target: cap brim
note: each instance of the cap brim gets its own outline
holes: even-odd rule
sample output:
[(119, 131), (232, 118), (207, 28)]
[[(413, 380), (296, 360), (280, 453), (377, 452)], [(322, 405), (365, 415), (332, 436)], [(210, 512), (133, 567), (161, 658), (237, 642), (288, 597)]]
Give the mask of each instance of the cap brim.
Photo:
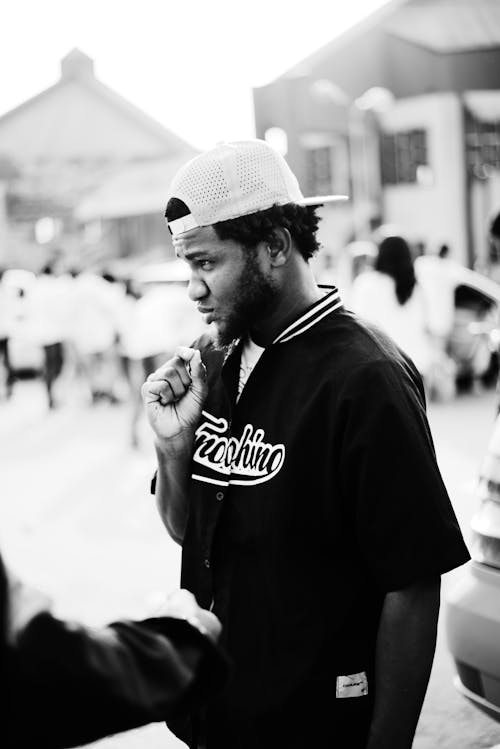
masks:
[(329, 203), (338, 202), (344, 202), (350, 199), (348, 195), (335, 195), (317, 196), (304, 198), (298, 202), (299, 204), (305, 206), (317, 206)]

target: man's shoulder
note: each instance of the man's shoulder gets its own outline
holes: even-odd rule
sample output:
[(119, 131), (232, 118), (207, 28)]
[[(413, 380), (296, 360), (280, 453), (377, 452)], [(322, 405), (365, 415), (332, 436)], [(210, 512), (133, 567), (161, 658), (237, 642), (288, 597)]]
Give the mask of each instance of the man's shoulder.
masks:
[(318, 338), (315, 344), (320, 343), (324, 351), (331, 354), (333, 359), (339, 364), (343, 363), (350, 367), (363, 362), (373, 362), (398, 360), (401, 356), (402, 352), (391, 339), (377, 326), (348, 310), (344, 310), (335, 314), (318, 326)]
[(328, 377), (334, 373), (338, 386), (349, 385), (349, 389), (356, 388), (363, 388), (368, 380), (379, 379), (392, 387), (397, 383), (405, 382), (422, 393), (423, 389), (421, 378), (412, 361), (383, 331), (349, 311), (343, 311), (324, 326), (321, 344), (324, 357), (320, 368)]

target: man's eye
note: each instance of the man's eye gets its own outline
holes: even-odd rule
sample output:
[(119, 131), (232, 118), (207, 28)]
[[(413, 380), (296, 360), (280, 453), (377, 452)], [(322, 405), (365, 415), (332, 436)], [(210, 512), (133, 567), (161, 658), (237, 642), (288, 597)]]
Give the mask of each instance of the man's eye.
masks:
[(204, 270), (209, 270), (213, 268), (213, 261), (205, 259), (206, 260), (200, 260), (198, 264), (201, 269)]

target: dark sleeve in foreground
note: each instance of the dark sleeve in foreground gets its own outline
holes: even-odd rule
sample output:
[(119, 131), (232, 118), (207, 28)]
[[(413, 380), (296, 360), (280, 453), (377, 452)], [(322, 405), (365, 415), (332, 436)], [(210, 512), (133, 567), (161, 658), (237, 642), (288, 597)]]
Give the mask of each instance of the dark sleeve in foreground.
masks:
[(418, 580), (446, 572), (468, 561), (469, 555), (438, 468), (422, 395), (418, 387), (418, 376), (405, 362), (377, 361), (358, 368), (351, 376), (344, 390), (342, 408), (342, 430), (340, 471), (343, 495), (354, 513), (360, 551), (378, 586), (385, 591), (400, 589)]
[(8, 743), (3, 745), (13, 749), (55, 749), (84, 744), (110, 734), (178, 716), (191, 709), (223, 680), (226, 662), (212, 642), (184, 620), (165, 618), (152, 619), (141, 622), (117, 622), (101, 629), (92, 629), (58, 620), (48, 613), (42, 613), (32, 618), (14, 645), (4, 649), (5, 667), (2, 678), (8, 711)]

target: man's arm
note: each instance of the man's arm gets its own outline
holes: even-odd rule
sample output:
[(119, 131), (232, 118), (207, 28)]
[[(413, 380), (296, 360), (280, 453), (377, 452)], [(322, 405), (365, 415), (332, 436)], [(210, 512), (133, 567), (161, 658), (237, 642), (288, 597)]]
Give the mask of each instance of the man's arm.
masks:
[(430, 579), (420, 581), (400, 590), (387, 593), (383, 606), (377, 638), (375, 670), (375, 700), (374, 713), (366, 749), (410, 749), (419, 717), (431, 670), (435, 648), (440, 599), (440, 577)]
[(206, 373), (199, 350), (179, 347), (175, 356), (149, 376), (142, 389), (142, 393), (149, 422), (154, 432), (158, 463), (155, 492), (158, 508), (163, 521), (171, 537), (179, 544), (183, 542), (189, 509), (188, 487), (190, 462), (192, 454), (195, 431), (199, 422), (204, 402), (207, 394)]
[(140, 622), (120, 621), (99, 629), (57, 619), (51, 614), (45, 597), (21, 583), (5, 571), (0, 557), (2, 619), (7, 623), (6, 640), (1, 643), (1, 685), (6, 714), (3, 729), (10, 749), (29, 749), (35, 746), (50, 746), (56, 749), (84, 744), (115, 732), (128, 730), (153, 721), (162, 721), (190, 710), (215, 689), (225, 675), (226, 661), (214, 645), (220, 631), (220, 624), (213, 614), (198, 607), (193, 596), (186, 591), (178, 591), (166, 600), (158, 617)]
[(155, 442), (158, 467), (155, 482), (155, 497), (160, 516), (171, 538), (177, 543), (182, 545), (186, 528), (189, 508), (188, 486), (189, 476), (189, 468), (194, 437), (186, 434), (184, 438), (180, 438), (175, 442), (165, 443)]

